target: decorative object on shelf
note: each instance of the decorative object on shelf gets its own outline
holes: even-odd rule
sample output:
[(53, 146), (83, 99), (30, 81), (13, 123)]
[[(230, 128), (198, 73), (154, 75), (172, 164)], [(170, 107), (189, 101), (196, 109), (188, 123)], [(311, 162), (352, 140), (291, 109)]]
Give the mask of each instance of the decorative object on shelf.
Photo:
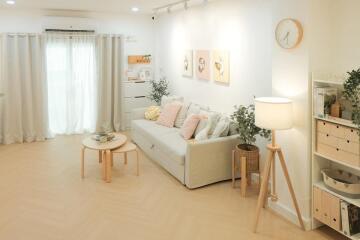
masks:
[(293, 49), (297, 47), (301, 42), (303, 38), (303, 28), (301, 23), (297, 20), (289, 18), (285, 19), (284, 19), (279, 22), (276, 28), (275, 34), (276, 36), (276, 40), (280, 47), (281, 47), (285, 49)]
[(115, 137), (115, 135), (111, 133), (101, 132), (99, 133), (95, 133), (97, 134), (93, 135), (92, 139), (98, 142), (103, 143), (109, 142), (113, 140)]
[(191, 50), (186, 50), (185, 52), (184, 50), (183, 60), (182, 65), (183, 63), (182, 69), (183, 67), (183, 76), (186, 77), (193, 77), (193, 51)]
[[(242, 186), (242, 195), (245, 196), (246, 179), (248, 174), (255, 173), (260, 173), (259, 164), (260, 159), (259, 155), (259, 148), (254, 145), (256, 141), (256, 136), (258, 135), (265, 138), (269, 140), (271, 139), (271, 131), (260, 128), (255, 125), (255, 116), (254, 112), (255, 108), (253, 104), (249, 106), (235, 106), (235, 112), (231, 115), (231, 119), (233, 120), (236, 125), (240, 140), (241, 144), (237, 145), (234, 154), (237, 154), (241, 160), (243, 168), (246, 168), (246, 174), (243, 173), (241, 176)], [(246, 161), (246, 165), (244, 167), (243, 161)], [(236, 156), (233, 156), (233, 162), (234, 160)], [(235, 161), (233, 167), (235, 170)]]
[(347, 172), (343, 170), (335, 169), (323, 169), (321, 172), (323, 176), (323, 180), (325, 184), (326, 187), (333, 191), (350, 198), (360, 198), (360, 177), (351, 173)]
[(324, 118), (328, 116), (330, 114), (331, 110), (331, 106), (336, 102), (337, 98), (337, 88), (327, 87), (318, 87), (314, 89), (314, 115), (318, 117)]
[(330, 110), (330, 115), (333, 117), (340, 118), (341, 116), (341, 106), (338, 100), (336, 100), (335, 103), (332, 104)]
[(228, 51), (213, 51), (213, 68), (214, 80), (217, 82), (228, 84), (230, 80), (229, 53)]
[(128, 58), (128, 64), (150, 64), (151, 62), (151, 55), (147, 54), (149, 55), (129, 55)]
[(344, 86), (344, 90), (343, 94), (344, 98), (350, 102), (352, 106), (352, 117), (353, 123), (357, 126), (358, 130), (359, 137), (360, 139), (360, 69), (356, 70), (354, 70), (350, 72), (348, 72), (349, 76), (349, 77), (345, 82), (343, 85)]
[(261, 128), (272, 130), (272, 143), (267, 146), (269, 151), (264, 170), (260, 193), (258, 200), (253, 230), (256, 232), (257, 227), (261, 210), (267, 198), (269, 177), (272, 169), (273, 180), (272, 185), (272, 195), (276, 197), (272, 200), (277, 200), (276, 194), (275, 181), (275, 160), (276, 154), (278, 154), (282, 169), (295, 207), (299, 222), (303, 230), (305, 229), (301, 214), (287, 168), (281, 147), (276, 144), (275, 134), (275, 130), (284, 130), (292, 128), (292, 118), (293, 114), (292, 109), (292, 101), (285, 98), (255, 98), (255, 125)]
[(169, 84), (165, 77), (161, 77), (159, 81), (152, 80), (150, 81), (151, 87), (151, 91), (148, 97), (151, 100), (155, 102), (159, 105), (161, 104), (161, 100), (163, 96), (167, 96), (171, 93), (168, 92), (168, 84)]
[(196, 75), (198, 79), (205, 80), (210, 80), (210, 52), (206, 50), (199, 50), (197, 51), (196, 52), (196, 56), (195, 60), (196, 68)]
[(150, 68), (144, 68), (140, 70), (139, 75), (139, 79), (142, 81), (148, 81), (152, 80), (152, 69)]

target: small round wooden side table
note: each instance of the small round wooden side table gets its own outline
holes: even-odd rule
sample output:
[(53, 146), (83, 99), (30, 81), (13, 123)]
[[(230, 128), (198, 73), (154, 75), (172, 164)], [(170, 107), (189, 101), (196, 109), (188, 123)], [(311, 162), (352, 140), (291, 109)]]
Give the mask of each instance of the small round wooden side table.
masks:
[[(119, 148), (115, 149), (111, 151), (111, 165), (113, 165), (113, 155), (116, 153), (123, 153), (124, 155), (124, 164), (126, 165), (128, 161), (128, 156), (127, 154), (131, 152), (135, 152), (136, 154), (136, 162), (137, 166), (136, 171), (136, 175), (139, 176), (139, 157), (137, 147), (134, 143), (130, 142), (127, 142)], [(111, 180), (111, 171), (109, 174)]]
[[(115, 133), (115, 137), (112, 141), (104, 143), (101, 143), (93, 139), (93, 136), (88, 137), (82, 141), (81, 160), (81, 177), (84, 178), (84, 163), (85, 149), (89, 149), (97, 151), (99, 151), (99, 162), (102, 163), (102, 176), (103, 180), (107, 182), (111, 182), (111, 150), (116, 149), (120, 147), (126, 143), (127, 139), (126, 135)], [(110, 172), (110, 177), (109, 175)]]

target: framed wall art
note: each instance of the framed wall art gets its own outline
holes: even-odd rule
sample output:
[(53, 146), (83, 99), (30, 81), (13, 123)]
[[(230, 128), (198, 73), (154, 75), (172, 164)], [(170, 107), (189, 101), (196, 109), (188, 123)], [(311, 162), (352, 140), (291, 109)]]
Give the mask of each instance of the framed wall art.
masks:
[(187, 50), (185, 51), (184, 51), (182, 63), (183, 72), (183, 76), (186, 77), (193, 77), (193, 51), (191, 50)]
[(214, 79), (216, 82), (228, 84), (230, 80), (230, 69), (229, 56), (229, 52), (227, 51), (223, 51), (215, 50), (217, 51), (213, 51), (213, 63), (212, 61)]
[(195, 65), (196, 69), (195, 70), (197, 78), (203, 80), (210, 80), (210, 51), (204, 50), (198, 50), (197, 52), (196, 50)]

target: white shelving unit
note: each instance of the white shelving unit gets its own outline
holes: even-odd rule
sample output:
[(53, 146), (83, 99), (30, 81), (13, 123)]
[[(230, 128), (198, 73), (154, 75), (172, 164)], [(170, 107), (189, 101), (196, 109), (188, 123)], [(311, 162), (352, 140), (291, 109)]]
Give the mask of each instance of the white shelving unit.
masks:
[[(323, 181), (322, 177), (321, 170), (325, 168), (332, 168), (341, 169), (346, 171), (351, 172), (360, 176), (360, 166), (354, 166), (325, 155), (318, 152), (316, 148), (317, 138), (316, 134), (317, 130), (317, 121), (320, 120), (339, 125), (352, 128), (356, 128), (356, 126), (349, 121), (340, 119), (332, 118), (321, 118), (313, 115), (312, 120), (312, 187), (316, 187), (340, 199), (356, 206), (360, 207), (360, 199), (354, 199), (346, 197), (331, 190), (326, 187)], [(313, 74), (312, 87), (312, 113), (314, 113), (314, 89), (317, 87), (324, 87), (328, 86), (335, 87), (341, 89), (345, 79), (337, 77), (333, 75), (323, 75)], [(312, 223), (313, 229), (323, 225), (325, 225), (313, 217), (312, 218)], [(360, 240), (360, 234), (356, 234), (348, 238), (355, 240)], [(313, 190), (312, 193), (312, 209), (314, 202)], [(343, 234), (342, 232), (337, 230), (339, 233)]]
[[(153, 60), (148, 63), (136, 63), (134, 64), (126, 62), (126, 73), (124, 79), (122, 83), (122, 97), (123, 101), (122, 106), (122, 113), (123, 119), (122, 130), (129, 130), (131, 127), (131, 113), (133, 109), (147, 107), (154, 104), (149, 100), (147, 96), (149, 95), (150, 89), (150, 80), (154, 77), (152, 76), (150, 79), (144, 80), (139, 79), (138, 74), (144, 69), (149, 69), (153, 75)], [(128, 71), (135, 73), (136, 77), (131, 77), (129, 80)]]

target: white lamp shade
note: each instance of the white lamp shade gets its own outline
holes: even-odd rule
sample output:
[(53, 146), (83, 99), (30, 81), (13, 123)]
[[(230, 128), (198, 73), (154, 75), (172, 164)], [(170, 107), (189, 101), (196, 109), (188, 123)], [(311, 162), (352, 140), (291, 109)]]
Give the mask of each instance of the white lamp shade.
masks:
[(266, 97), (264, 98), (255, 98), (255, 125), (261, 128), (272, 130), (283, 130), (292, 128), (292, 101), (285, 98)]

